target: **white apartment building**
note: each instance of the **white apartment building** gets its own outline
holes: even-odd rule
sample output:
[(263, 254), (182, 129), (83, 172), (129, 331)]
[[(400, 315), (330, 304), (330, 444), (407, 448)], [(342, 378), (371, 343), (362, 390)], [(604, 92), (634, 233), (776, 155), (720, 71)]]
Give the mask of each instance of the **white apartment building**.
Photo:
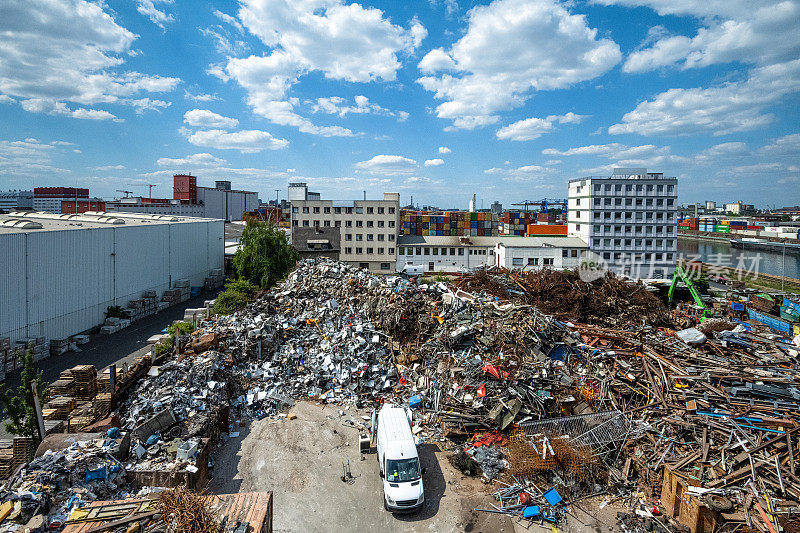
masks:
[(291, 202), (291, 227), (331, 227), (340, 228), (340, 250), (339, 259), (356, 266), (378, 272), (392, 271), (395, 266), (397, 255), (396, 249), (399, 223), (399, 193), (384, 193), (384, 200), (364, 200), (346, 201), (324, 200), (319, 199), (319, 193), (309, 193), (305, 183), (291, 183), (289, 187), (289, 198)]
[(528, 270), (540, 268), (567, 269), (577, 268), (588, 250), (586, 242), (576, 237), (568, 237), (464, 236), (399, 236), (398, 247), (397, 270), (401, 270), (406, 264), (423, 265), (426, 272), (457, 272), (487, 266), (499, 266), (511, 269), (523, 269)]
[(611, 177), (589, 177), (570, 180), (569, 185), (568, 216), (568, 234), (580, 237), (587, 242), (594, 257), (609, 267), (613, 272), (635, 278), (669, 278), (675, 269), (677, 242), (677, 177), (664, 177), (663, 173), (647, 172), (646, 168), (615, 168)]

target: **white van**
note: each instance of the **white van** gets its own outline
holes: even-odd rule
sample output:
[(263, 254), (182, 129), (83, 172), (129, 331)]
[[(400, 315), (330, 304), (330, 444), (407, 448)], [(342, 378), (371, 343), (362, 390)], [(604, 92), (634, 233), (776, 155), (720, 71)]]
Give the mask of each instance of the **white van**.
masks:
[(422, 479), (423, 470), (421, 467), (411, 428), (411, 413), (398, 406), (386, 405), (379, 411), (373, 430), (377, 432), (377, 454), (380, 467), (380, 476), (383, 480), (384, 496), (384, 505), (387, 510), (395, 512), (419, 510), (424, 502), (424, 493)]

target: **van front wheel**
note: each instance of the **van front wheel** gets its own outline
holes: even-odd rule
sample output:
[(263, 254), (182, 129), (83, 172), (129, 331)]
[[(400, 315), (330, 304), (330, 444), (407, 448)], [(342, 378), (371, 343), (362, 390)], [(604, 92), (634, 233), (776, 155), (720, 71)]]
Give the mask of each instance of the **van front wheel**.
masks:
[(383, 500), (384, 505), (384, 509), (387, 511), (391, 511), (390, 510), (386, 501), (386, 500), (385, 496)]

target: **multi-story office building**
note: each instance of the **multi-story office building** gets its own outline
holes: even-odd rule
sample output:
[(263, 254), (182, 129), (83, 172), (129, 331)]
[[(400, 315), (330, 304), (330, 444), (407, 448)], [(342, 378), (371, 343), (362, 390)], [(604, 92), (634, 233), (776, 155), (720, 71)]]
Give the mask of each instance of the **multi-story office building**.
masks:
[(614, 272), (636, 278), (665, 278), (671, 276), (675, 268), (677, 243), (677, 179), (673, 177), (664, 177), (663, 173), (652, 173), (643, 168), (616, 168), (610, 177), (589, 177), (571, 180), (569, 184), (568, 233), (580, 237), (588, 243), (591, 252)]
[(33, 209), (38, 212), (45, 212), (59, 214), (61, 213), (61, 201), (71, 201), (75, 202), (88, 201), (89, 197), (89, 188), (63, 187), (34, 187)]
[(289, 187), (289, 198), (291, 202), (291, 220), (292, 228), (315, 227), (325, 227), (340, 228), (340, 259), (356, 266), (374, 271), (390, 271), (394, 269), (397, 257), (396, 251), (399, 222), (399, 193), (384, 193), (384, 200), (366, 200), (345, 201), (321, 200), (318, 193), (310, 193), (305, 183), (291, 183)]

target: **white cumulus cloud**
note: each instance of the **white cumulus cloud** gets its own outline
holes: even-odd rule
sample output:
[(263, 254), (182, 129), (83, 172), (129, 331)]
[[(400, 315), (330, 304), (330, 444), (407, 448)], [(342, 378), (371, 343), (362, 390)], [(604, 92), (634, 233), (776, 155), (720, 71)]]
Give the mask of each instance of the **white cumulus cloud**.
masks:
[(346, 4), (341, 0), (276, 0), (243, 0), (238, 15), (242, 25), (251, 33), (257, 36), (268, 49), (268, 53), (240, 58), (229, 58), (224, 65), (213, 67), (209, 72), (225, 80), (234, 80), (247, 91), (247, 102), (256, 113), (277, 124), (295, 127), (303, 132), (323, 136), (352, 136), (354, 132), (339, 126), (322, 126), (314, 124), (296, 111), (298, 100), (289, 95), (291, 87), (303, 76), (316, 71), (328, 79), (353, 82), (394, 81), (401, 65), (400, 56), (413, 52), (427, 34), (425, 28), (414, 18), (407, 28), (391, 23), (377, 8), (366, 8), (358, 4)]
[(453, 151), (449, 148), (444, 146), (440, 146), (438, 149), (438, 153), (441, 154), (448, 154), (452, 152)]
[(230, 132), (218, 129), (200, 130), (188, 135), (187, 140), (192, 144), (203, 147), (238, 150), (243, 153), (256, 153), (265, 150), (276, 150), (284, 148), (289, 144), (287, 140), (275, 138), (269, 132), (258, 130), (245, 130)]
[(585, 16), (570, 13), (564, 4), (551, 0), (495, 0), (491, 4), (472, 8), (467, 15), (468, 27), (465, 35), (448, 50), (434, 49), (419, 62), (419, 69), (426, 75), (417, 80), (424, 88), (434, 93), (435, 98), (443, 101), (436, 109), (437, 117), (452, 120), (455, 128), (469, 129), (497, 122), (497, 112), (521, 106), (536, 91), (561, 89), (602, 75), (621, 60), (619, 45), (607, 38), (598, 38), (597, 30), (589, 27)]
[(236, 118), (225, 117), (209, 110), (199, 109), (193, 109), (184, 113), (184, 122), (190, 126), (221, 129), (229, 129), (237, 127), (239, 122)]
[(368, 160), (359, 162), (354, 165), (358, 171), (377, 174), (395, 175), (413, 173), (417, 167), (417, 161), (413, 159), (398, 155), (391, 155), (379, 154)]
[(181, 158), (172, 158), (162, 157), (157, 160), (157, 165), (164, 167), (199, 168), (212, 167), (218, 167), (225, 164), (226, 160), (214, 156), (208, 153), (191, 154)]
[(443, 159), (437, 158), (433, 159), (425, 160), (424, 165), (426, 167), (442, 166), (444, 163)]
[(499, 129), (496, 133), (497, 139), (506, 139), (516, 141), (529, 141), (538, 138), (543, 134), (553, 131), (554, 127), (554, 123), (563, 123), (572, 124), (579, 123), (584, 117), (570, 112), (564, 115), (551, 115), (543, 119), (535, 117), (521, 120)]
[(369, 101), (368, 97), (361, 95), (356, 95), (353, 100), (353, 104), (350, 104), (346, 99), (336, 96), (318, 98), (314, 101), (307, 101), (312, 107), (313, 113), (324, 113), (336, 115), (343, 117), (349, 114), (371, 114), (395, 117), (400, 121), (404, 121), (409, 117), (409, 113), (402, 111), (393, 111), (373, 103)]
[(110, 112), (81, 108), (72, 108), (67, 103), (89, 106), (101, 104), (114, 104), (141, 107), (141, 101), (133, 97), (142, 93), (170, 92), (181, 81), (177, 78), (148, 75), (122, 68), (137, 36), (117, 23), (111, 15), (104, 10), (105, 4), (78, 0), (28, 0), (24, 2), (4, 2), (0, 16), (0, 33), (2, 37), (2, 60), (0, 64), (0, 93), (29, 102), (22, 107), (34, 112), (41, 112), (81, 118), (102, 119), (112, 118)]

